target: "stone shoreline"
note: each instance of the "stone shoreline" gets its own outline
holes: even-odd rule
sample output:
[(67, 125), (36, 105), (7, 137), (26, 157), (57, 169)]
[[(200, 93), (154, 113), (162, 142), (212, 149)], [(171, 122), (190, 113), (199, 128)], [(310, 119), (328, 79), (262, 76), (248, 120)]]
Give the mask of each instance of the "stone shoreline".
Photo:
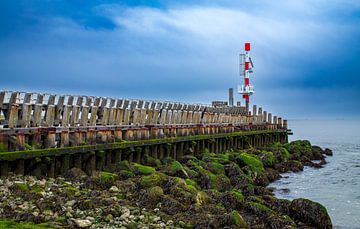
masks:
[[(215, 154), (208, 151), (196, 156), (188, 155), (177, 161), (171, 158), (156, 159), (147, 155), (141, 164), (122, 161), (108, 171), (97, 171), (91, 176), (76, 168), (69, 170), (66, 177), (40, 179), (30, 176), (11, 175), (0, 179), (0, 228), (332, 228), (332, 223), (324, 206), (306, 199), (296, 199), (292, 201), (275, 198), (272, 190), (266, 187), (271, 182), (281, 177), (280, 173), (291, 171), (297, 172), (302, 170), (305, 165), (320, 168), (326, 163), (325, 157), (332, 154), (331, 150), (313, 146), (307, 141), (295, 141), (284, 145), (278, 143), (271, 146), (257, 149), (251, 148), (244, 150), (227, 151), (220, 154)], [(319, 163), (311, 162), (318, 159)]]

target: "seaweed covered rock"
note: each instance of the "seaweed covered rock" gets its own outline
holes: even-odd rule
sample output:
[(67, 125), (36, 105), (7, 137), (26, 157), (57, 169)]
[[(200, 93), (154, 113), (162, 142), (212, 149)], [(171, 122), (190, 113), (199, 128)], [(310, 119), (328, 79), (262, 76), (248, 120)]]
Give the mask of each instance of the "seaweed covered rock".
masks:
[(301, 199), (296, 199), (291, 202), (290, 209), (290, 213), (295, 219), (309, 224), (317, 228), (328, 229), (328, 228), (332, 228), (332, 223), (330, 217), (327, 212), (326, 208), (320, 204), (307, 199), (299, 198)]

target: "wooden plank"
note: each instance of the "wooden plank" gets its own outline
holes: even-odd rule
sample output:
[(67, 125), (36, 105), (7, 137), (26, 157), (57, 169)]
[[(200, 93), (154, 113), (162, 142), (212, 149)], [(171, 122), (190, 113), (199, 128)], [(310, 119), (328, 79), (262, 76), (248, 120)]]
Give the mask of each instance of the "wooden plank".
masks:
[(77, 99), (76, 105), (80, 107), (81, 105), (82, 107), (83, 101), (83, 96), (78, 96)]
[(72, 126), (76, 126), (78, 123), (80, 110), (80, 106), (76, 105), (73, 105), (72, 108), (71, 116), (70, 121), (70, 125)]
[(83, 106), (81, 110), (81, 115), (80, 126), (87, 126), (88, 124), (88, 118), (90, 107), (88, 106)]
[(30, 127), (31, 115), (32, 107), (30, 103), (23, 103), (22, 106), (21, 124), (20, 122), (21, 127), (25, 128)]
[(19, 105), (14, 103), (9, 107), (9, 116), (8, 120), (9, 120), (8, 124), (9, 128), (16, 128), (17, 126), (18, 117), (18, 113)]
[(48, 101), (48, 105), (54, 105), (55, 101), (55, 95), (49, 95)]
[(97, 115), (98, 107), (96, 106), (92, 106), (91, 109), (90, 124), (89, 122), (90, 126), (96, 126), (97, 120)]
[(120, 108), (116, 108), (117, 110), (116, 114), (115, 125), (122, 125), (123, 123), (124, 113), (124, 109)]
[(47, 108), (46, 112), (45, 119), (46, 126), (50, 127), (54, 125), (55, 111), (55, 105), (48, 105)]
[(29, 93), (26, 93), (24, 96), (23, 103), (25, 104), (26, 103), (30, 104), (31, 102), (31, 95), (33, 94)]
[(44, 95), (42, 94), (37, 94), (36, 104), (42, 104), (43, 102)]
[(34, 111), (32, 119), (32, 127), (37, 127), (41, 126), (42, 122), (42, 104), (35, 104), (34, 107)]
[(74, 96), (69, 96), (67, 101), (67, 105), (68, 105), (72, 106), (72, 104), (73, 106)]
[(65, 127), (69, 126), (70, 116), (72, 106), (70, 105), (64, 105), (61, 124), (64, 128)]

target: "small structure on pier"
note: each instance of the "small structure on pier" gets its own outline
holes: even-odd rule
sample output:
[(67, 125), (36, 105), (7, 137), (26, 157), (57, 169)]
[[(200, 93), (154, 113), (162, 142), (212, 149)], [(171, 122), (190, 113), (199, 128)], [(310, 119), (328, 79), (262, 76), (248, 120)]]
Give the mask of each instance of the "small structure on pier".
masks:
[(245, 101), (246, 110), (249, 111), (250, 96), (254, 93), (254, 88), (250, 83), (250, 74), (253, 73), (253, 63), (251, 58), (249, 54), (250, 48), (250, 43), (245, 43), (245, 52), (244, 54), (240, 54), (240, 76), (244, 77), (244, 85), (239, 86), (238, 89), (238, 93), (242, 95), (242, 96)]

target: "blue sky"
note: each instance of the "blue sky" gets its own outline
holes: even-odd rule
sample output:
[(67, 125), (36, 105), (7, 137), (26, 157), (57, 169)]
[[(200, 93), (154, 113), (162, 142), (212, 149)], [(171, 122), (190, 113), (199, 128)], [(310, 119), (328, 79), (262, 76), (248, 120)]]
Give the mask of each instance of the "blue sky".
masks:
[(360, 2), (356, 0), (284, 0), (272, 1), (264, 0), (222, 1), (134, 1), (96, 0), (92, 1), (78, 0), (0, 0), (0, 88), (15, 90), (82, 94), (208, 103), (213, 100), (226, 100), (228, 87), (235, 87), (243, 82), (238, 75), (238, 55), (243, 49), (243, 42), (252, 42), (252, 56), (255, 66), (252, 82), (257, 90), (251, 101), (267, 109), (290, 118), (317, 118), (322, 117), (337, 118), (360, 117)]

